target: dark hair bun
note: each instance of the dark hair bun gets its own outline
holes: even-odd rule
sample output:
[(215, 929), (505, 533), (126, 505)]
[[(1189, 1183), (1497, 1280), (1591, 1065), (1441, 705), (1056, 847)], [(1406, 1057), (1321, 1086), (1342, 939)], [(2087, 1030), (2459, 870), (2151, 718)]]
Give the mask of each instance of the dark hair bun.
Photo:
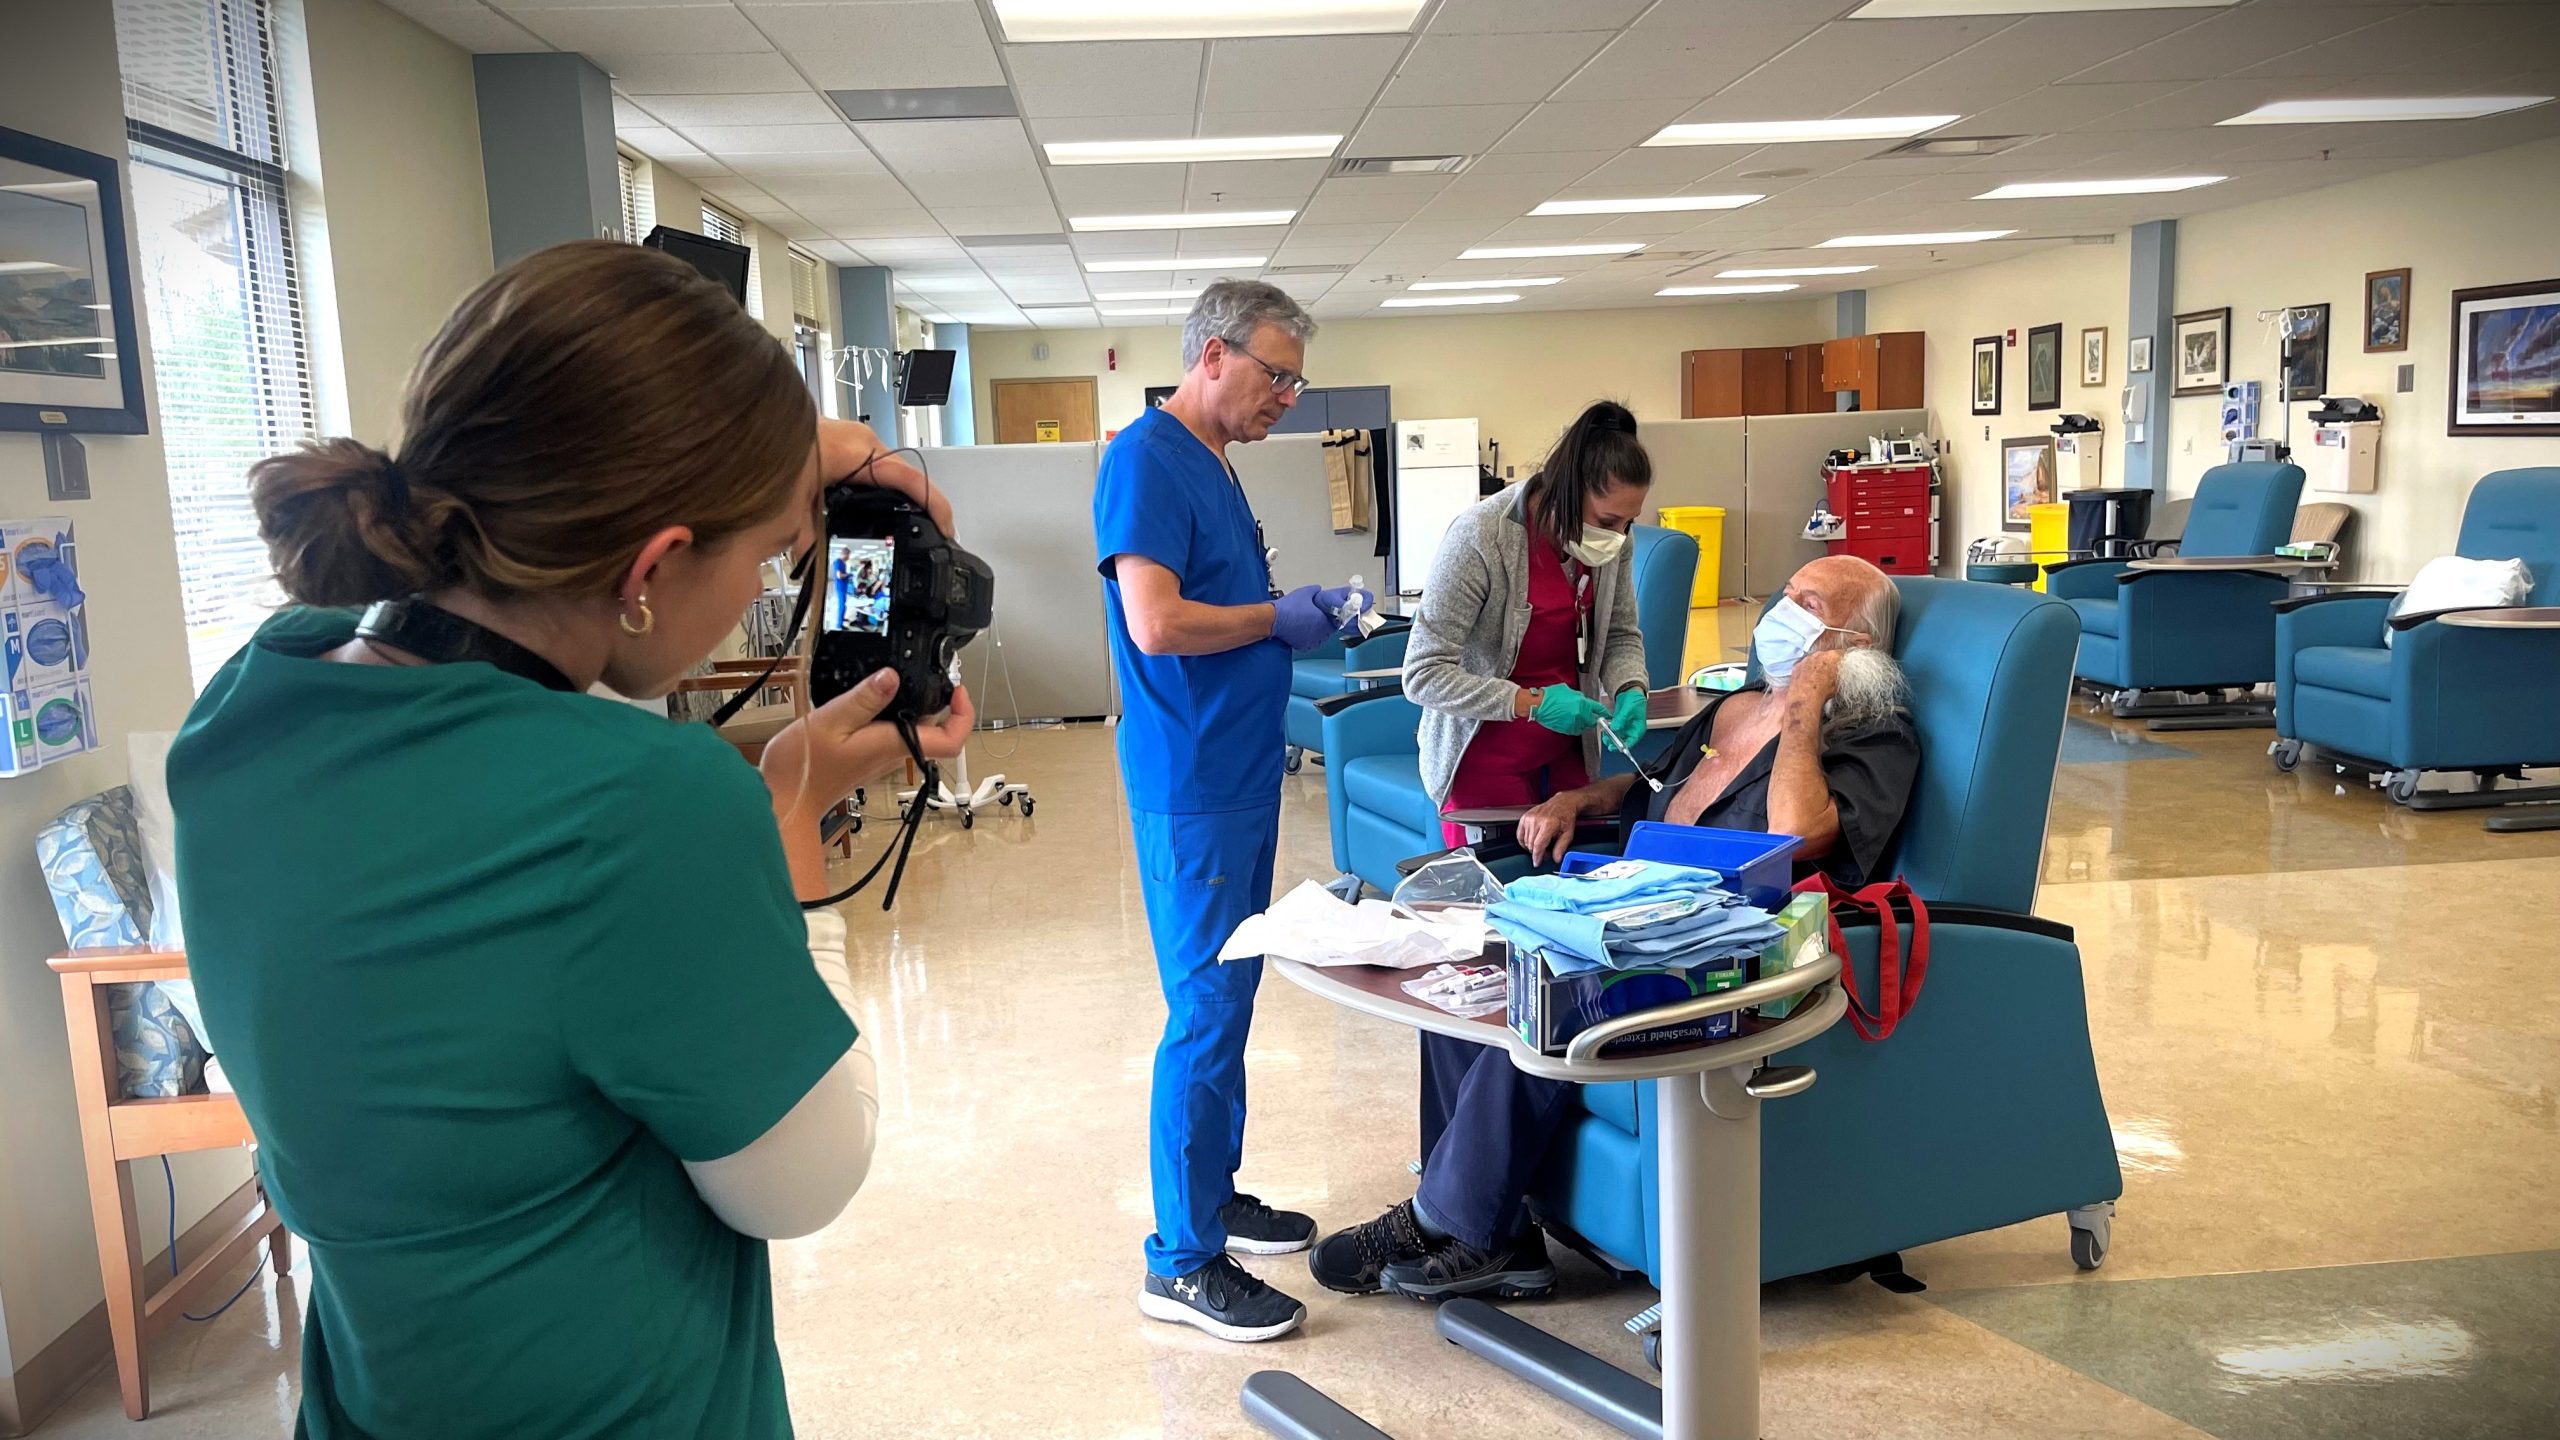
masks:
[(1630, 409), (1616, 402), (1603, 400), (1592, 404), (1584, 413), (1584, 421), (1592, 430), (1603, 433), (1619, 433), (1634, 437), (1637, 433), (1637, 421)]
[(356, 606), (431, 589), (440, 580), (425, 526), (399, 471), (388, 456), (353, 439), (333, 437), (258, 462), (249, 473), (252, 499), (279, 583), (292, 601), (317, 606)]

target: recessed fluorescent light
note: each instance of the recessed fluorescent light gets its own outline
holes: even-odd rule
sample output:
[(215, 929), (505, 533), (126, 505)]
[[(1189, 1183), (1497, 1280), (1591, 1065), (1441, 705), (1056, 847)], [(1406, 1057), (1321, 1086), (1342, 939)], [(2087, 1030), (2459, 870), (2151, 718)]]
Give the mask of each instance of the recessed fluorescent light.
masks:
[(1870, 0), (1862, 7), (1849, 13), (1848, 19), (1888, 19), (2088, 12), (2099, 11), (2204, 8), (2227, 8), (2238, 0)]
[(1095, 292), (1093, 299), (1100, 302), (1167, 301), (1176, 300), (1194, 300), (1203, 292), (1199, 286), (1193, 288), (1123, 292)]
[(1568, 199), (1544, 201), (1529, 213), (1533, 216), (1555, 216), (1650, 213), (1733, 209), (1751, 204), (1766, 197), (1758, 194), (1718, 195), (1615, 199)]
[(1228, 211), (1072, 217), (1068, 223), (1077, 232), (1097, 232), (1147, 230), (1175, 230), (1288, 225), (1297, 214), (1294, 210)]
[(1248, 37), (1392, 33), (1410, 30), (1424, 0), (1231, 0), (1208, 6), (1192, 0), (994, 0), (993, 6), (1006, 40), (1012, 43), (1241, 38)]
[(53, 262), (35, 261), (0, 261), (0, 274), (46, 273), (67, 271), (68, 267)]
[(1105, 308), (1099, 312), (1106, 317), (1152, 317), (1188, 315), (1192, 306), (1166, 306), (1162, 307)]
[(1838, 275), (1861, 273), (1873, 270), (1875, 265), (1854, 265), (1732, 269), (1716, 272), (1717, 278), (1742, 279)]
[(1241, 256), (1243, 257), (1119, 259), (1086, 261), (1083, 268), (1090, 273), (1195, 272), (1213, 270), (1255, 270), (1267, 264), (1268, 256)]
[(1182, 163), (1329, 158), (1345, 137), (1338, 135), (1282, 136), (1048, 143), (1043, 147), (1051, 164), (1062, 166), (1117, 164)]
[(1802, 142), (1903, 139), (1955, 122), (1957, 115), (1848, 118), (1752, 122), (1719, 122), (1670, 125), (1640, 144), (1647, 147), (1695, 145), (1754, 145)]
[(1491, 290), (1551, 286), (1561, 282), (1561, 277), (1529, 277), (1525, 278), (1433, 281), (1416, 282), (1407, 288), (1414, 291), (1446, 291)]
[(1478, 247), (1465, 250), (1458, 258), (1464, 260), (1500, 260), (1550, 257), (1611, 256), (1636, 253), (1646, 248), (1643, 242), (1607, 242), (1536, 246)]
[(1655, 292), (1658, 297), (1681, 297), (1777, 293), (1795, 290), (1800, 287), (1793, 283), (1679, 286), (1662, 289)]
[(2472, 119), (2548, 103), (2553, 97), (2547, 95), (2511, 96), (2477, 96), (2299, 100), (2270, 102), (2245, 113), (2215, 123), (2223, 126)]
[(1901, 234), (1855, 235), (1837, 237), (1819, 243), (1815, 248), (1857, 248), (1971, 243), (2000, 238), (2016, 233), (2009, 229), (1992, 230), (1917, 232)]
[(1379, 303), (1385, 308), (1408, 308), (1441, 307), (1508, 303), (1520, 300), (1521, 295), (1510, 293), (1472, 293), (1457, 295), (1425, 296), (1402, 296), (1385, 299)]
[(1992, 200), (2152, 194), (2187, 190), (2222, 182), (2227, 176), (2183, 176), (2142, 179), (2011, 183), (1974, 197), (1979, 200)]

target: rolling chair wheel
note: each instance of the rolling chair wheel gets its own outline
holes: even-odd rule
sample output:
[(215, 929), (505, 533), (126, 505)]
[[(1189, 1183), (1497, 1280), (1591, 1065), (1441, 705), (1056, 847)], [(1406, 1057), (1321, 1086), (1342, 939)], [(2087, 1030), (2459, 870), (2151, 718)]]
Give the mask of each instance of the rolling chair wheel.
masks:
[(2270, 753), (2275, 768), (2281, 773), (2289, 773), (2296, 769), (2301, 759), (2303, 747), (2301, 741), (2294, 739), (2281, 739), (2271, 744)]
[(1032, 815), (1034, 808), (1034, 801), (1031, 796), (1026, 795), (1021, 798), (1020, 811), (1022, 816), (1027, 819)]
[(1661, 1369), (1660, 1354), (1661, 1335), (1658, 1329), (1645, 1331), (1642, 1337), (1642, 1349), (1643, 1357), (1648, 1366), (1658, 1373)]
[(2421, 777), (2417, 771), (2403, 771), (2392, 774), (2385, 787), (2387, 796), (2394, 802), (2404, 805), (2409, 804), (2418, 793)]
[(974, 811), (965, 809), (961, 813), (961, 820), (964, 830), (974, 828)]
[(2103, 1265), (2107, 1249), (2105, 1242), (2092, 1232), (2075, 1228), (2071, 1232), (2071, 1254), (2076, 1267), (2083, 1272), (2098, 1270)]
[(1284, 773), (1295, 775), (1301, 772), (1304, 760), (1304, 752), (1300, 747), (1290, 746), (1284, 749)]

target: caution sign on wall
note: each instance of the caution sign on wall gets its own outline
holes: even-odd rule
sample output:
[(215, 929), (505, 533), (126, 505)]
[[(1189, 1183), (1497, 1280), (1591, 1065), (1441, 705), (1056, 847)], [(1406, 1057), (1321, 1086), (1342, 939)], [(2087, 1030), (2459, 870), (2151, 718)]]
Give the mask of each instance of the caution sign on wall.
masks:
[(1053, 443), (1062, 441), (1062, 422), (1055, 420), (1040, 420), (1035, 422), (1035, 440), (1040, 443)]

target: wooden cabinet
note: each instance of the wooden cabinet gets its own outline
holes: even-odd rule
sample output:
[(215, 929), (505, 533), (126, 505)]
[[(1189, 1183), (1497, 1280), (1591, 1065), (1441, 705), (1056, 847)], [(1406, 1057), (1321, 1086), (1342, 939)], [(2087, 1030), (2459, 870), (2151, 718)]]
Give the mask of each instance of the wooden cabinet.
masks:
[(1778, 347), (1733, 348), (1684, 352), (1682, 379), (1683, 419), (1828, 412), (1835, 408), (1834, 394), (1855, 394), (1859, 410), (1920, 408), (1923, 403), (1924, 333), (1897, 332)]
[(1791, 348), (1787, 347), (1758, 347), (1684, 352), (1683, 418), (1727, 418), (1748, 415), (1789, 413)]

